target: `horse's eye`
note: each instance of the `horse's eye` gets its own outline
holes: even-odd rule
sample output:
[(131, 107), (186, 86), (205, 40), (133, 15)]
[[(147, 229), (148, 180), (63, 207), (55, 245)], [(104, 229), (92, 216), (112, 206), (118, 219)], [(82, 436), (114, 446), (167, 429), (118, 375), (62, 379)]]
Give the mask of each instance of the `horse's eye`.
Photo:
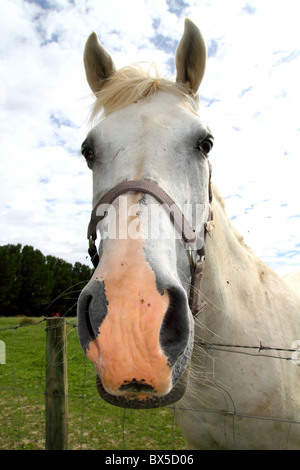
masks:
[(81, 148), (81, 152), (83, 156), (84, 156), (88, 163), (90, 161), (94, 158), (94, 154), (91, 148), (87, 146), (83, 145)]
[(200, 150), (206, 155), (208, 155), (212, 149), (213, 147), (213, 138), (211, 137), (206, 137), (199, 145)]

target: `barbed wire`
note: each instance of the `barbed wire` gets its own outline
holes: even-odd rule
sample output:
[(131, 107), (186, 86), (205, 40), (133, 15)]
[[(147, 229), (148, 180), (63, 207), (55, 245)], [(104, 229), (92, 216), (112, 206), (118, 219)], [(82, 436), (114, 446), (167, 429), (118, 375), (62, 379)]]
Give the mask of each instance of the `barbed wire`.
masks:
[[(30, 394), (40, 396), (55, 395), (55, 397), (60, 397), (64, 396), (68, 399), (78, 399), (82, 400), (81, 418), (79, 447), (82, 449), (84, 444), (84, 429), (85, 407), (86, 401), (92, 401), (103, 402), (103, 398), (99, 396), (88, 396), (85, 391), (85, 384), (87, 375), (86, 371), (88, 360), (82, 353), (84, 360), (84, 368), (82, 388), (82, 394), (77, 394), (71, 393), (63, 394), (53, 393), (46, 392), (43, 382), (43, 365), (45, 354), (41, 360), (40, 382), (41, 390), (34, 390), (24, 387), (17, 386), (14, 368), (15, 360), (13, 356), (13, 345), (16, 332), (21, 328), (32, 326), (41, 326), (43, 331), (47, 331), (61, 327), (61, 322), (54, 323), (53, 325), (49, 324), (48, 319), (52, 320), (52, 318), (59, 321), (59, 317), (46, 317), (36, 321), (29, 321), (24, 317), (18, 317), (20, 323), (10, 326), (0, 327), (0, 332), (12, 331), (10, 346), (7, 348), (10, 355), (10, 362), (12, 370), (12, 386), (0, 385), (0, 391), (13, 392), (16, 394), (17, 404), (16, 403), (17, 425), (16, 429), (18, 448), (21, 448), (21, 419), (23, 406), (20, 397), (25, 396)], [(126, 449), (126, 410), (124, 408), (122, 422), (122, 450)], [(173, 443), (173, 450), (175, 450), (175, 421), (173, 416), (171, 428), (171, 439)], [(62, 316), (60, 320), (73, 329), (77, 328), (77, 324)], [(0, 443), (0, 450), (5, 449)], [(43, 325), (46, 321), (47, 324)]]
[[(274, 351), (282, 353), (294, 353), (300, 350), (296, 348), (286, 348), (270, 346), (264, 346), (261, 342), (257, 345), (244, 345), (224, 343), (212, 343), (205, 341), (195, 341), (194, 345), (205, 349), (230, 353), (246, 355), (254, 357), (277, 359), (290, 361), (294, 359), (291, 356), (285, 357), (278, 355), (263, 354), (262, 351)], [(42, 396), (47, 395), (43, 389), (39, 391), (26, 388), (16, 387), (16, 381), (13, 354), (13, 348), (15, 332), (20, 328), (41, 325), (48, 320), (48, 316), (35, 322), (22, 323), (22, 318), (20, 318), (21, 323), (12, 326), (0, 327), (0, 332), (9, 330), (13, 330), (10, 347), (13, 387), (0, 385), (0, 390), (7, 391), (12, 391), (16, 393), (18, 414), (18, 441), (20, 446), (21, 436), (21, 420), (22, 406), (20, 398), (20, 394), (34, 394)], [(205, 413), (218, 414), (231, 417), (233, 418), (233, 434), (235, 433), (234, 428), (234, 418), (238, 417), (248, 419), (252, 419), (292, 424), (300, 425), (300, 420), (271, 417), (259, 416), (238, 412), (235, 408), (233, 400), (233, 411), (227, 410), (218, 410), (202, 408), (187, 408), (180, 406), (173, 405), (165, 407), (173, 412), (172, 425), (172, 436), (173, 450), (175, 450), (175, 434), (174, 432), (176, 411), (190, 411), (194, 413)], [(64, 394), (69, 399), (82, 399), (80, 442), (80, 448), (82, 448), (83, 442), (83, 433), (84, 425), (83, 425), (85, 410), (85, 400), (100, 401), (104, 401), (100, 396), (93, 397), (85, 395), (86, 363), (85, 357), (85, 364), (83, 381), (81, 394)], [(126, 409), (124, 409), (122, 423), (122, 440), (123, 450), (126, 446), (125, 435), (125, 425)], [(68, 321), (65, 317), (61, 317), (62, 321), (74, 329), (77, 328), (77, 323)], [(41, 366), (40, 383), (42, 389), (43, 363)], [(49, 326), (42, 327), (46, 331), (51, 328), (57, 328), (58, 325)], [(235, 444), (235, 434), (233, 438)]]
[[(288, 357), (275, 356), (263, 355), (259, 353), (264, 350), (270, 351), (289, 352), (296, 352), (299, 350), (296, 348), (286, 348), (270, 346), (264, 346), (261, 341), (258, 345), (241, 345), (226, 343), (212, 343), (205, 341), (194, 341), (195, 346), (201, 346), (207, 349), (221, 350), (225, 352), (235, 352), (240, 354), (249, 354), (244, 351), (236, 351), (229, 349), (219, 349), (224, 348), (257, 350), (259, 352), (257, 354), (253, 353), (248, 353), (251, 355), (263, 357), (277, 358), (279, 359), (292, 360), (292, 358)], [(22, 323), (17, 325), (5, 327), (0, 327), (0, 331), (15, 330), (24, 327), (38, 325), (48, 320), (48, 316), (36, 322)], [(73, 327), (73, 328), (77, 328), (77, 323), (72, 323), (67, 321), (65, 317), (61, 317), (62, 321), (66, 324)], [(45, 331), (49, 328), (57, 328), (57, 324), (49, 327), (45, 327)]]
[[(12, 330), (16, 330), (23, 327), (35, 326), (47, 321), (49, 319), (54, 318), (56, 317), (46, 317), (36, 322), (29, 322), (19, 323), (21, 324), (5, 327), (0, 327), (0, 331)], [(73, 327), (73, 328), (77, 328), (77, 323), (71, 323), (66, 320), (66, 317), (60, 317), (64, 323)], [(54, 325), (50, 327), (45, 327), (45, 331), (48, 328), (57, 328), (57, 325)], [(6, 318), (11, 318), (9, 317), (8, 317)], [(20, 317), (21, 319), (23, 318), (21, 317)]]
[[(294, 353), (300, 350), (296, 348), (287, 348), (277, 347), (263, 346), (261, 342), (258, 346), (240, 345), (232, 344), (212, 343), (197, 341), (196, 340), (195, 345), (207, 349), (211, 349), (217, 351), (246, 355), (254, 357), (260, 357), (277, 359), (290, 361), (297, 361), (292, 356), (286, 357), (267, 354), (261, 354), (261, 351), (265, 350), (267, 351), (290, 352)], [(257, 351), (252, 353), (247, 351), (240, 351), (240, 349), (252, 350)]]

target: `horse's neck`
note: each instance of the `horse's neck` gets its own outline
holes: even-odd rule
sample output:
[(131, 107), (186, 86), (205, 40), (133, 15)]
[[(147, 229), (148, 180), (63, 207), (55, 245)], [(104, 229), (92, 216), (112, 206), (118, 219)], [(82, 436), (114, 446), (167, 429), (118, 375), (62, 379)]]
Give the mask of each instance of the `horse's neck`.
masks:
[(286, 307), (285, 303), (289, 295), (289, 291), (279, 276), (254, 255), (241, 240), (234, 231), (228, 218), (225, 213), (221, 199), (217, 196), (214, 200), (214, 218), (215, 226), (211, 235), (207, 237), (206, 248), (206, 258), (201, 289), (202, 298), (208, 303), (203, 313), (198, 317), (200, 322), (219, 336), (228, 336), (234, 331), (239, 331), (238, 336), (242, 336), (247, 331), (254, 329), (254, 324), (259, 324), (261, 328), (269, 329), (269, 323), (276, 322), (280, 331), (280, 322)]
[(229, 220), (226, 215), (221, 201), (219, 197), (215, 197), (213, 205), (214, 223), (214, 228), (209, 236), (207, 236), (206, 245), (206, 257), (204, 271), (203, 281), (201, 285), (201, 290), (212, 304), (223, 311), (227, 309), (229, 299), (227, 293), (228, 291), (240, 289), (240, 282), (243, 282), (242, 278), (249, 276), (249, 271), (253, 271), (252, 258), (251, 254), (247, 249), (238, 239), (232, 228)]

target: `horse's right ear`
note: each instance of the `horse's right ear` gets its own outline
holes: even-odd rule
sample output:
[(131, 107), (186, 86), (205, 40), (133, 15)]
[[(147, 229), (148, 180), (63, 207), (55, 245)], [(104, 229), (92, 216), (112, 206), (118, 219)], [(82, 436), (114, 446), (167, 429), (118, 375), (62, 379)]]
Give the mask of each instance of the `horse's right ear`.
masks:
[(199, 87), (204, 76), (206, 60), (206, 50), (205, 43), (200, 31), (193, 22), (186, 18), (185, 23), (184, 33), (176, 52), (176, 62), (177, 74), (176, 81), (183, 84), (188, 90), (195, 94)]
[(106, 80), (114, 74), (116, 69), (110, 55), (105, 49), (99, 42), (96, 34), (93, 32), (89, 37), (86, 43), (84, 54), (84, 63), (86, 74), (87, 80), (91, 89), (95, 93), (99, 92)]

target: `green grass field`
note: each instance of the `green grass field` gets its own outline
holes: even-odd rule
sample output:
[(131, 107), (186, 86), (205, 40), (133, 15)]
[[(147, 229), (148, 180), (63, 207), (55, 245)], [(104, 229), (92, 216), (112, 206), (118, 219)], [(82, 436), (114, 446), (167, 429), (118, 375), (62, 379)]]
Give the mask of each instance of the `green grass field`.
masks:
[[(79, 344), (76, 327), (67, 325), (68, 392), (68, 449), (99, 450), (184, 450), (184, 440), (173, 419), (172, 409), (162, 408), (151, 410), (126, 410), (109, 405), (100, 398), (96, 390), (96, 376), (94, 367), (84, 356)], [(6, 364), (0, 364), (0, 449), (40, 450), (45, 448), (45, 378), (46, 322), (22, 324), (22, 318), (0, 318), (0, 345), (6, 347)], [(76, 319), (67, 319), (69, 323), (76, 324)], [(20, 325), (20, 327), (6, 330), (1, 329)], [(34, 318), (31, 322), (40, 322), (41, 318)]]

